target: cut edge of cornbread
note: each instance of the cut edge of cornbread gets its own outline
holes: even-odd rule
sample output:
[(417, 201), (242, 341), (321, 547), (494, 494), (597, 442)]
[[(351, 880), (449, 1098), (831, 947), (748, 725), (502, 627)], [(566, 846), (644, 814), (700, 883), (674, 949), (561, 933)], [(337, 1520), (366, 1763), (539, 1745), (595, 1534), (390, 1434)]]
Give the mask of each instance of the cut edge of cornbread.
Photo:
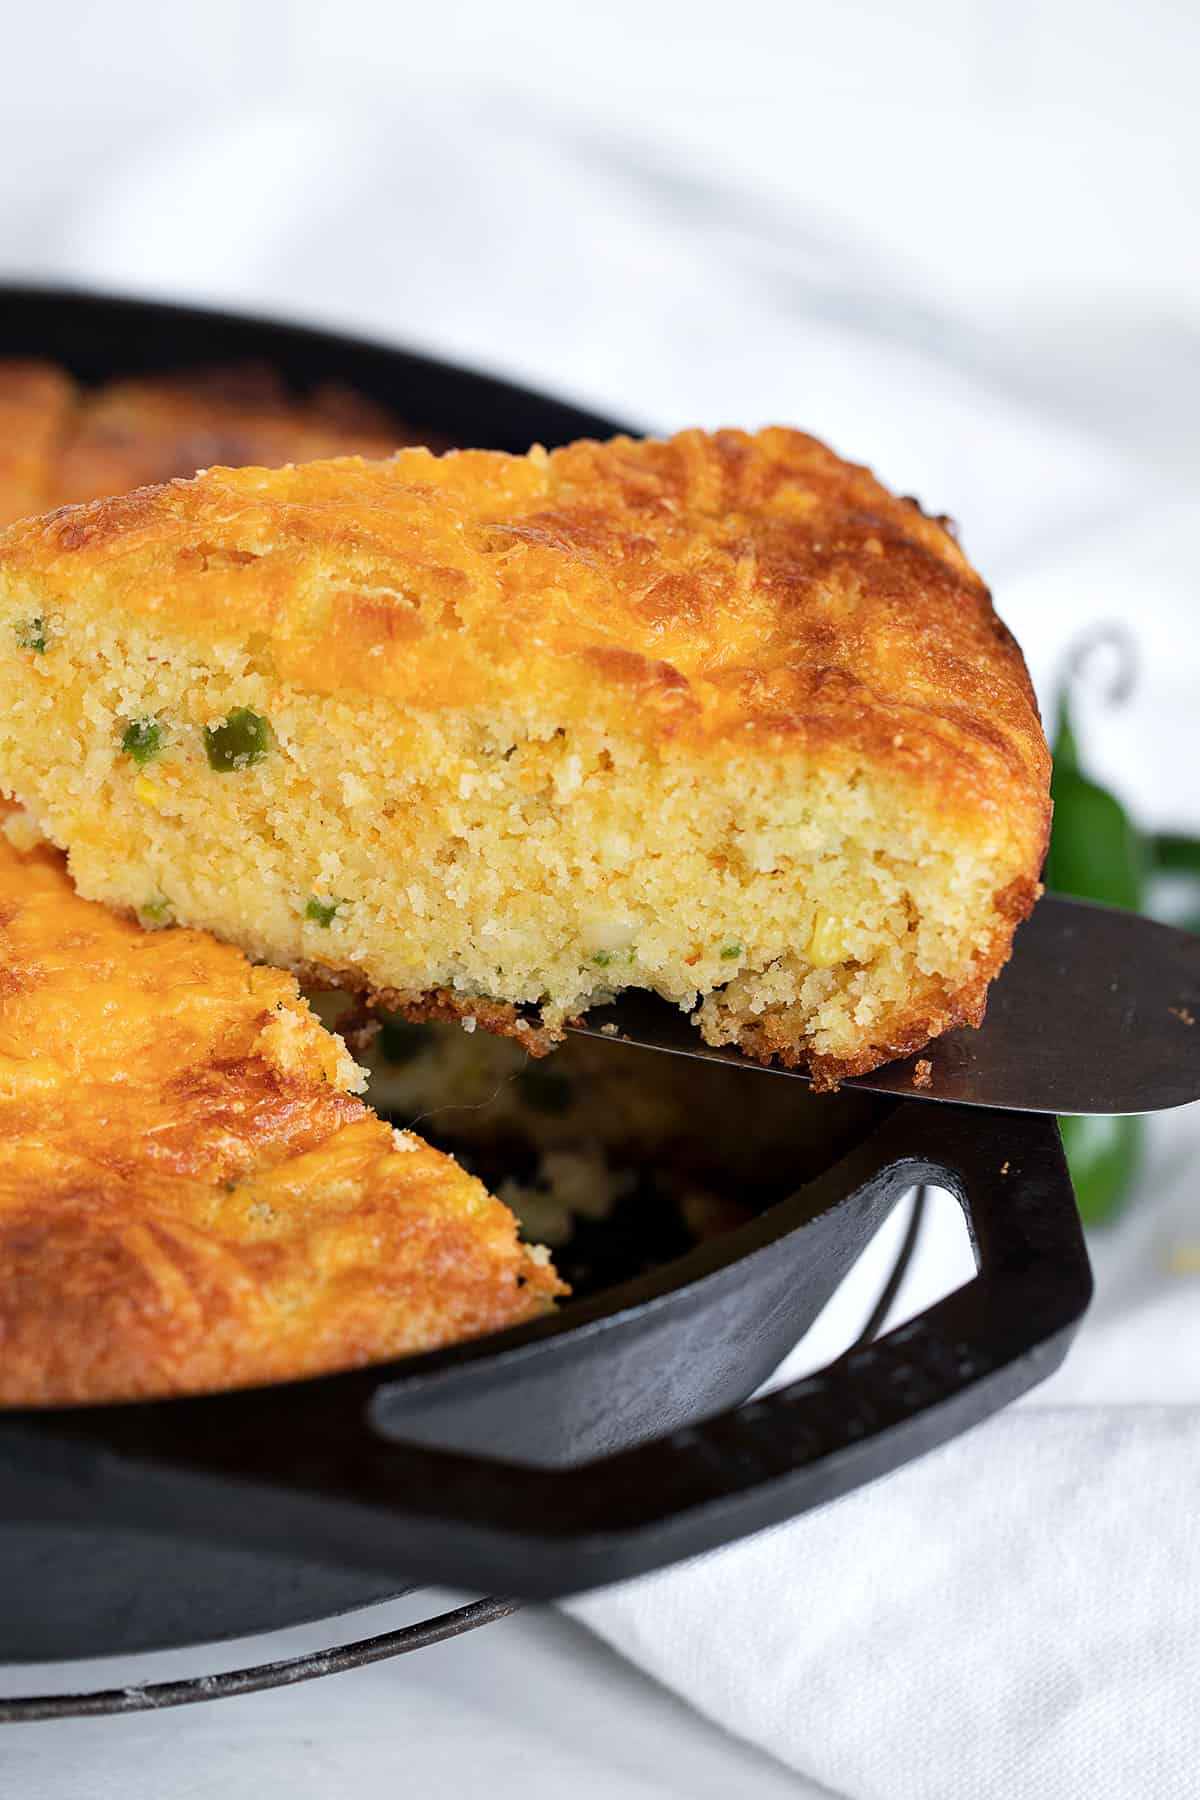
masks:
[(45, 621), (46, 646), (24, 642), (10, 595), (0, 602), (0, 776), (54, 842), (66, 848), (80, 893), (135, 913), (143, 923), (197, 925), (313, 982), (370, 992), (384, 1005), (512, 1033), (538, 1055), (558, 1040), (567, 1021), (630, 986), (649, 988), (694, 1015), (706, 1040), (808, 1067), (826, 1085), (913, 1049), (941, 1030), (981, 1018), (987, 985), (1007, 956), (1013, 930), (1037, 897), (1025, 844), (999, 808), (948, 806), (902, 772), (847, 754), (816, 762), (797, 749), (711, 755), (687, 743), (639, 741), (590, 721), (521, 717), (512, 709), (403, 710), (378, 695), (316, 695), (280, 680), (232, 645), (200, 646), (135, 616), (76, 602), (69, 636)]

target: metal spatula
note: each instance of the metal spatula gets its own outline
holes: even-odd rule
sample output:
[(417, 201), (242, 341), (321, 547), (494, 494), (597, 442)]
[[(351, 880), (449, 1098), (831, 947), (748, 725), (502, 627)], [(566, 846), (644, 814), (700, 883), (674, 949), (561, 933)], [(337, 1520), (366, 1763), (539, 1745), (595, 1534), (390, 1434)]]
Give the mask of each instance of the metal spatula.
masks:
[[(843, 1084), (873, 1092), (992, 1108), (1063, 1114), (1143, 1113), (1179, 1106), (1200, 1098), (1200, 937), (1118, 910), (1046, 895), (1016, 935), (1012, 960), (992, 988), (983, 1028), (959, 1030), (934, 1041), (920, 1052)], [(631, 991), (612, 1006), (593, 1009), (575, 1031), (675, 1053), (758, 1067), (733, 1049), (708, 1048), (684, 1013), (664, 1002)], [(917, 1060), (931, 1064), (928, 1083), (914, 1087)], [(771, 1072), (807, 1079), (803, 1072), (774, 1068)]]

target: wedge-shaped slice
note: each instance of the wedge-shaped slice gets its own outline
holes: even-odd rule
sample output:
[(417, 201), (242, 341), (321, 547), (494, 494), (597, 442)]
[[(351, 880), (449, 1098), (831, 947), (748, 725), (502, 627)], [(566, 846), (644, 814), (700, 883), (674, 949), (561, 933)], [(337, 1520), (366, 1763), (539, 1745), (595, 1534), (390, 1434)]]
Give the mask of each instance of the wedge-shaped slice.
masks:
[(381, 464), (349, 459), (278, 471), (222, 471), (16, 527), (0, 543), (0, 783), (30, 806), (89, 896), (207, 927), (257, 956), (424, 1013), (458, 1014), (543, 1047), (572, 1015), (632, 984), (699, 1012), (706, 1037), (813, 1067), (823, 1081), (868, 1068), (983, 1010), (986, 990), (1035, 896), (1048, 825), (1048, 756), (1022, 658), (948, 531), (806, 436), (778, 430), (575, 445), (551, 455), (406, 451)]
[(321, 1027), (286, 973), (250, 966), (238, 952), (194, 930), (147, 932), (75, 894), (58, 853), (42, 845), (24, 815), (0, 808), (0, 1280), (0, 1404), (51, 1405), (199, 1391), (271, 1381), (361, 1364), (487, 1332), (543, 1312), (562, 1289), (545, 1253), (519, 1244), (512, 1214), (450, 1158), (379, 1120), (348, 1090), (362, 1082), (340, 1039)]

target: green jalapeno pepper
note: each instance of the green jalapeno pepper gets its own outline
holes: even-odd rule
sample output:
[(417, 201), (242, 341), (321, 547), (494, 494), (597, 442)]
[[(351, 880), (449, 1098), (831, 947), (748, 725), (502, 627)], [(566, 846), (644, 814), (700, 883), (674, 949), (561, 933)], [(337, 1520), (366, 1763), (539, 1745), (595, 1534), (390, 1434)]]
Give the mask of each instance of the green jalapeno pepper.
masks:
[(1140, 1167), (1143, 1144), (1143, 1120), (1135, 1116), (1066, 1116), (1059, 1119), (1064, 1146), (1081, 1216), (1088, 1226), (1101, 1223), (1117, 1214), (1130, 1191)]
[(1067, 702), (1064, 695), (1052, 753), (1054, 758), (1051, 788), (1055, 816), (1043, 879), (1048, 890), (1131, 910), (1139, 910), (1144, 899), (1149, 862), (1146, 842), (1123, 806), (1111, 792), (1087, 776), (1079, 765), (1076, 740)]

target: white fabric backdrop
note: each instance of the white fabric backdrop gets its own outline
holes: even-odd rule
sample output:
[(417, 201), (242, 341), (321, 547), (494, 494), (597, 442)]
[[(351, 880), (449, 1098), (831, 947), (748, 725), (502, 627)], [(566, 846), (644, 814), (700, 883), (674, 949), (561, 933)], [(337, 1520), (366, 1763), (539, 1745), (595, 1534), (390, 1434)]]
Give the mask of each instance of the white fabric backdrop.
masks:
[[(1165, 0), (1130, 14), (1117, 4), (786, 8), (752, 0), (728, 37), (728, 8), (612, 4), (602, 14), (535, 4), (513, 19), (480, 4), (239, 6), (39, 8), (5, 21), (0, 271), (199, 298), (345, 324), (515, 373), (644, 424), (799, 422), (955, 518), (1046, 691), (1063, 647), (1083, 623), (1120, 616), (1137, 631), (1143, 666), (1138, 695), (1120, 715), (1085, 717), (1092, 757), (1153, 822), (1199, 825), (1194, 481), (1200, 392), (1200, 141), (1192, 117), (1197, 18)], [(575, 1608), (594, 1631), (699, 1710), (690, 1715), (616, 1665), (565, 1620), (517, 1620), (419, 1659), (311, 1688), (172, 1716), (8, 1732), (0, 1756), (26, 1795), (305, 1792), (485, 1794), (843, 1793), (857, 1797), (1193, 1795), (1200, 1777), (1200, 1284), (1171, 1261), (1200, 1235), (1193, 1115), (1157, 1123), (1142, 1197), (1119, 1228), (1095, 1239), (1099, 1296), (1073, 1359), (1038, 1397), (915, 1468), (789, 1529)], [(868, 1306), (896, 1236), (893, 1226), (797, 1356), (811, 1365), (838, 1348)], [(966, 1272), (962, 1228), (941, 1208), (903, 1302), (912, 1310)], [(153, 1679), (170, 1660), (147, 1658), (76, 1679)], [(780, 1759), (774, 1764), (711, 1731), (701, 1713)], [(51, 1685), (37, 1670), (3, 1688)]]

